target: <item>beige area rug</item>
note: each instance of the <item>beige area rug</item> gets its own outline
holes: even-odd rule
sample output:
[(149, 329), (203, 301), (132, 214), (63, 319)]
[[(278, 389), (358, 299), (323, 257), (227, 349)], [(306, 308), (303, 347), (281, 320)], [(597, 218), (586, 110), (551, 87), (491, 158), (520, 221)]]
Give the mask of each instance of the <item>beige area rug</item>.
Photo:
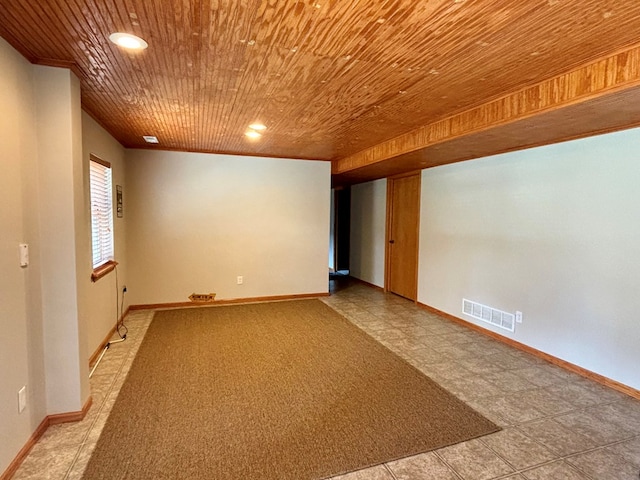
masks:
[(83, 479), (164, 479), (249, 480), (320, 479), (405, 457), (495, 432), (500, 429), (318, 300), (295, 301), (164, 311), (155, 315), (86, 469)]

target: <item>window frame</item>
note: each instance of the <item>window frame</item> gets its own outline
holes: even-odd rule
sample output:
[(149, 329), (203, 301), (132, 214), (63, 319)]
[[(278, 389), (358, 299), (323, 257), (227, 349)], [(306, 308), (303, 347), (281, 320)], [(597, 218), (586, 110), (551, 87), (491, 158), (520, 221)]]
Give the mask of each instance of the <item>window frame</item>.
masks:
[[(113, 211), (113, 185), (112, 168), (110, 163), (101, 159), (91, 153), (89, 168), (90, 212), (91, 218), (91, 240), (92, 266), (93, 268), (91, 276), (92, 283), (103, 277), (115, 269), (117, 263), (115, 260), (115, 241)], [(92, 182), (91, 163), (99, 164), (109, 170), (109, 180), (103, 184), (104, 188), (107, 192), (108, 200), (105, 195), (98, 200), (104, 205), (108, 205), (108, 221), (107, 230), (110, 234), (110, 250), (107, 255), (100, 256), (99, 263), (94, 263), (94, 238), (96, 231), (94, 228), (94, 193), (91, 187)], [(99, 231), (98, 234), (101, 238), (104, 233)]]

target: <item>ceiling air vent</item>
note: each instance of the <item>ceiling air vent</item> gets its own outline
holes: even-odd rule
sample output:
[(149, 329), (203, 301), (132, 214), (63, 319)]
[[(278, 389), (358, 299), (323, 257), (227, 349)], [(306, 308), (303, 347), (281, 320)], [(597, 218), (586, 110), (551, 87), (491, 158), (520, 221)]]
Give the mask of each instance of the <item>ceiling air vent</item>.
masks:
[(515, 319), (513, 314), (506, 312), (465, 299), (463, 299), (462, 306), (462, 312), (466, 315), (470, 316), (484, 322), (509, 331), (514, 333), (515, 325)]

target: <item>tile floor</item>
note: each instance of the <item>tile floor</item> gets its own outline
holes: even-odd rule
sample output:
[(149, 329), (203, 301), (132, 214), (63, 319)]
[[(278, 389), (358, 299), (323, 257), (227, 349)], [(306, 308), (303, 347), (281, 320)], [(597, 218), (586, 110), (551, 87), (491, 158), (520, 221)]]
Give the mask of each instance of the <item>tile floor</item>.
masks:
[[(323, 300), (364, 330), (503, 428), (501, 432), (438, 450), (337, 477), (331, 480), (475, 480), (494, 479), (527, 480), (638, 480), (640, 469), (640, 401), (606, 388), (425, 311), (406, 300), (345, 279), (332, 283), (333, 295)], [(127, 317), (128, 341), (111, 346), (91, 381), (93, 404), (87, 417), (81, 422), (50, 427), (15, 474), (14, 480), (79, 479), (151, 319), (154, 312), (135, 312)]]

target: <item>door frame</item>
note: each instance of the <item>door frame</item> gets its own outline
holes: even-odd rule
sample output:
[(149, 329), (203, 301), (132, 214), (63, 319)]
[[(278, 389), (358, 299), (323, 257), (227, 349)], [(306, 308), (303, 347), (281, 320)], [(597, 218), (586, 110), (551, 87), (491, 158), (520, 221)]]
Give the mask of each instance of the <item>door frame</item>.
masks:
[[(416, 175), (418, 176), (418, 191), (421, 192), (421, 169), (391, 176), (387, 178), (386, 220), (385, 235), (385, 262), (384, 285), (384, 291), (392, 293), (389, 288), (390, 281), (391, 249), (390, 239), (391, 235), (391, 228), (393, 220), (393, 189), (395, 180)], [(418, 304), (418, 272), (419, 252), (420, 228), (421, 194), (418, 197), (418, 220), (416, 223), (416, 237), (418, 241), (416, 243), (416, 257), (415, 280), (414, 303)]]

